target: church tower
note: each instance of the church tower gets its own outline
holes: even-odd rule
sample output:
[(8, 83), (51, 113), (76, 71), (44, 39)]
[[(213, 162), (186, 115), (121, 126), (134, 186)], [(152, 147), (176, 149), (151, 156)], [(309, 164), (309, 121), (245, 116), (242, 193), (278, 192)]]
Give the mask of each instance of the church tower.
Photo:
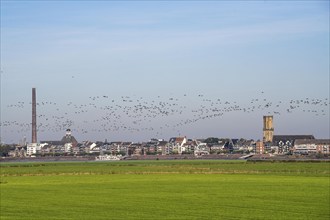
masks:
[(274, 129), (273, 126), (273, 116), (263, 116), (263, 142), (265, 143), (269, 142), (273, 142)]

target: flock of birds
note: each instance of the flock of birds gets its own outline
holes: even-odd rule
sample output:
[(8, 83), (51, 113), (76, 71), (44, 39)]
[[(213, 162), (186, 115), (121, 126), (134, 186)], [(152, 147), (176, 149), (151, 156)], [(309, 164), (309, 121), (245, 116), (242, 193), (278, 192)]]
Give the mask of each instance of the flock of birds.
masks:
[[(208, 120), (212, 123), (212, 120), (223, 117), (227, 114), (238, 113), (242, 118), (242, 114), (257, 113), (261, 115), (276, 115), (291, 114), (298, 113), (312, 115), (316, 117), (328, 117), (330, 104), (328, 98), (321, 99), (313, 98), (307, 98), (283, 101), (275, 101), (267, 99), (262, 91), (258, 98), (253, 98), (241, 103), (220, 98), (207, 98), (203, 94), (193, 95), (182, 94), (176, 97), (172, 96), (166, 97), (156, 96), (151, 100), (148, 98), (133, 96), (123, 96), (115, 98), (108, 95), (92, 96), (88, 97), (88, 102), (83, 104), (73, 103), (75, 102), (59, 103), (48, 101), (39, 101), (37, 104), (37, 128), (39, 133), (42, 132), (55, 133), (64, 131), (69, 127), (74, 133), (85, 134), (91, 132), (148, 132), (155, 137), (160, 137), (169, 130), (179, 134), (181, 129), (186, 126), (191, 126), (201, 121)], [(31, 130), (31, 119), (29, 116), (26, 121), (10, 120), (1, 121), (1, 125), (2, 133), (10, 132), (23, 135), (30, 134)], [(21, 101), (7, 106), (11, 112), (16, 111), (19, 115), (23, 110), (27, 115), (31, 115), (31, 102), (26, 102)]]

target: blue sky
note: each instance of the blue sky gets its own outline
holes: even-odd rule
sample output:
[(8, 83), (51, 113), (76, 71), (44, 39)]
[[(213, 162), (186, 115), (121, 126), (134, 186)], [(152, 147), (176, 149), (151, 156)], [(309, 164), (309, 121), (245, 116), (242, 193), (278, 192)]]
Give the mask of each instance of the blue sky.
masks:
[(37, 87), (39, 133), (38, 140), (58, 140), (64, 135), (66, 127), (70, 127), (78, 140), (124, 140), (141, 141), (155, 137), (167, 139), (172, 136), (185, 135), (190, 138), (198, 138), (212, 136), (262, 139), (262, 115), (274, 114), (275, 134), (312, 134), (320, 138), (329, 138), (329, 1), (234, 1), (154, 1), (56, 1), (1, 1), (1, 142), (17, 142), (25, 136), (30, 142), (31, 130), (31, 87)]

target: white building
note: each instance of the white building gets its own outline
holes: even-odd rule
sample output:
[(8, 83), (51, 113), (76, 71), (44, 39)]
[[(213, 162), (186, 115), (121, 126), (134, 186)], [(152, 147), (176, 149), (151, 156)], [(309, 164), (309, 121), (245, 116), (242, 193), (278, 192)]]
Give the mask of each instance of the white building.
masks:
[(198, 146), (195, 147), (194, 154), (195, 156), (208, 155), (210, 154), (209, 148), (206, 143), (199, 143)]
[(187, 142), (187, 138), (185, 137), (174, 137), (169, 140), (169, 145), (171, 145), (172, 151), (177, 152), (180, 154), (182, 154), (182, 152), (186, 151), (186, 147), (184, 146)]
[(37, 143), (31, 143), (27, 145), (27, 150), (26, 154), (29, 156), (34, 155), (40, 152), (41, 149), (41, 145)]
[(319, 153), (328, 154), (329, 152), (330, 143), (330, 139), (315, 139), (311, 140), (307, 139), (296, 139), (294, 143), (294, 148), (293, 152), (297, 154), (302, 154)]
[(64, 152), (66, 153), (70, 153), (72, 150), (72, 143), (65, 143), (64, 146)]

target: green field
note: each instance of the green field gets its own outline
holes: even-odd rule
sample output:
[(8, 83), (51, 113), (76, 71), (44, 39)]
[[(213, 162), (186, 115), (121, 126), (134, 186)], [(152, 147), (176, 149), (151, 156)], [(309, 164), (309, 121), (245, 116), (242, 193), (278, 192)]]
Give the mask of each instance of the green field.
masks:
[(181, 161), (171, 161), (127, 161), (107, 162), (5, 163), (1, 164), (1, 202), (0, 219), (138, 219), (326, 219), (330, 219), (330, 162), (260, 162), (205, 160)]

